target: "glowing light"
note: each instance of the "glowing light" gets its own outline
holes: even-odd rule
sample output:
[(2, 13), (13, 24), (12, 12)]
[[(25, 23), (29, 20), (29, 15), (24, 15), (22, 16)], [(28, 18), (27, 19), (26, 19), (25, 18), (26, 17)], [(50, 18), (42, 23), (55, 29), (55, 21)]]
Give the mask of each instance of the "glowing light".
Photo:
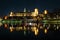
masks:
[(36, 7), (35, 9), (35, 13), (38, 13), (38, 9)]
[(10, 12), (10, 16), (13, 16), (13, 12)]
[(10, 32), (14, 31), (13, 30), (11, 26), (10, 28)]
[(6, 15), (4, 19), (7, 19), (8, 17)]
[(38, 10), (39, 9), (35, 8), (34, 13), (33, 11), (31, 16), (37, 16), (38, 14)]
[(47, 33), (47, 29), (45, 29), (44, 31), (45, 35)]
[(59, 29), (58, 25), (57, 28), (58, 29)]
[(26, 16), (26, 14), (23, 15)]
[(38, 28), (35, 27), (31, 27), (31, 28), (33, 32)]
[(11, 33), (14, 29), (14, 27), (10, 27), (10, 31)]
[(38, 28), (34, 27), (34, 31), (35, 30)]
[(35, 30), (35, 35), (38, 35), (38, 29)]
[(24, 12), (26, 12), (26, 8), (24, 8)]
[(47, 10), (44, 10), (44, 14), (47, 14)]
[(29, 23), (29, 25), (32, 25), (32, 23)]
[(4, 24), (4, 27), (7, 28), (9, 26), (6, 24)]

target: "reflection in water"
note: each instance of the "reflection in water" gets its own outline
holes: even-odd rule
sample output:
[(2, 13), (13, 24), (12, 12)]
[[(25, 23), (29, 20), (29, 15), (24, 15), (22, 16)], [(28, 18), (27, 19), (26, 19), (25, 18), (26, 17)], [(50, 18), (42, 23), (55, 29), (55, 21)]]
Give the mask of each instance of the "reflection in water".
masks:
[(25, 35), (27, 30), (29, 31), (30, 29), (33, 33), (34, 31), (35, 36), (36, 34), (37, 36), (39, 31), (38, 28), (34, 27), (31, 27), (31, 30), (28, 26), (28, 28), (24, 26), (25, 27), (12, 27), (14, 26), (10, 27), (10, 32), (13, 32), (14, 30), (18, 31), (22, 31), (23, 30), (24, 31), (24, 35)]
[(48, 31), (47, 29), (44, 29), (44, 30), (45, 35)]
[[(33, 18), (31, 21), (30, 18), (28, 22), (26, 19), (26, 22), (22, 20), (23, 21), (19, 20), (15, 20), (11, 19), (12, 20), (7, 20), (7, 17), (5, 18), (6, 20), (4, 20), (0, 19), (0, 26), (4, 25), (4, 29), (5, 28), (10, 30), (10, 32), (17, 31), (22, 31), (23, 30), (24, 31), (24, 35), (25, 35), (27, 30), (30, 31), (31, 31), (36, 35), (38, 35), (40, 31), (41, 30), (45, 30), (43, 31), (46, 35), (48, 32), (48, 30), (59, 30), (60, 29), (59, 25), (60, 26), (60, 25), (57, 24), (58, 21), (59, 22), (59, 20), (57, 21), (57, 20), (52, 21), (54, 20), (44, 20), (46, 19), (42, 20), (35, 20), (34, 22)], [(53, 27), (52, 28), (52, 26), (53, 26)], [(60, 23), (59, 23), (59, 24), (60, 24)]]

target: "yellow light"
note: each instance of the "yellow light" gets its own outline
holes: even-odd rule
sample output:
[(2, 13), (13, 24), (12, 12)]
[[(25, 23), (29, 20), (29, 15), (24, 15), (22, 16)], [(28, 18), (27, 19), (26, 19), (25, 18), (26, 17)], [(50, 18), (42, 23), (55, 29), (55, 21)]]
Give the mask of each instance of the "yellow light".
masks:
[(10, 32), (12, 32), (15, 28), (14, 27), (10, 27)]
[(45, 29), (44, 31), (45, 35), (47, 33), (47, 29)]
[(0, 21), (0, 27), (3, 25)]
[(10, 29), (10, 33), (11, 32), (14, 30)]
[(38, 28), (35, 27), (31, 27), (31, 28), (33, 32)]
[(6, 15), (4, 19), (7, 19), (8, 17)]
[(47, 14), (47, 10), (44, 10), (44, 14)]
[(11, 26), (10, 28), (10, 32), (14, 31), (13, 30)]
[(24, 30), (26, 30), (26, 27), (24, 25)]
[(41, 27), (40, 25), (40, 29), (43, 29), (42, 25)]
[(38, 32), (39, 32), (38, 28), (37, 31)]
[(38, 9), (36, 7), (35, 9), (35, 13), (38, 13)]
[(36, 30), (36, 27), (34, 27), (34, 30)]
[(36, 16), (36, 13), (34, 12), (32, 12), (31, 16)]
[(13, 11), (12, 13), (11, 11), (9, 16), (13, 16)]
[(38, 10), (39, 9), (35, 8), (34, 13), (33, 11), (31, 16), (37, 16), (38, 14)]
[(16, 29), (17, 31), (22, 30), (24, 29), (21, 27), (16, 27)]
[(35, 35), (38, 35), (38, 29), (35, 27), (31, 27), (31, 28)]
[(35, 30), (35, 35), (38, 35), (38, 29)]
[(6, 24), (4, 24), (4, 27), (7, 28), (9, 26)]
[(23, 15), (26, 16), (26, 14)]

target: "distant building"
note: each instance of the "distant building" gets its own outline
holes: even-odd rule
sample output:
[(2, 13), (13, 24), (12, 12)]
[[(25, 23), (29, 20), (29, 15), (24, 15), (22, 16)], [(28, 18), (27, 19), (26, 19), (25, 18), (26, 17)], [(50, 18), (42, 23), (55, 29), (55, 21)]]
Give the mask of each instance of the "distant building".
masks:
[(24, 11), (25, 12), (18, 12), (16, 13), (10, 12), (9, 16), (37, 16), (38, 14), (38, 9), (37, 8), (33, 11), (35, 12), (26, 12), (25, 8)]

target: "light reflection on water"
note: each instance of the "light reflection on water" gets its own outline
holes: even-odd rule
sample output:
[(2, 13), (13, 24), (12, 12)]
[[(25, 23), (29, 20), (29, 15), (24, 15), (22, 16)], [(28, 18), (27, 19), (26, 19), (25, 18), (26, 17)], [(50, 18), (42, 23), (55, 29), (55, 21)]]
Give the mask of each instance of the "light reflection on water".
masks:
[[(24, 30), (21, 30), (21, 31), (13, 31), (13, 32), (10, 32), (9, 29), (5, 29), (5, 28), (3, 28), (3, 26), (2, 27), (0, 27), (0, 37), (9, 37), (9, 38), (14, 38), (15, 39), (15, 38), (28, 38), (31, 39), (32, 37), (33, 39), (43, 39), (44, 40), (46, 38), (46, 39), (51, 39), (55, 37), (56, 38), (56, 36), (58, 37), (58, 36), (60, 37), (59, 34), (60, 34), (60, 32), (56, 31), (55, 32), (51, 30), (48, 30), (48, 33), (47, 34), (44, 33), (44, 30), (41, 29), (41, 30), (40, 29), (37, 36), (34, 34), (35, 33), (30, 30), (30, 31), (26, 30), (25, 31)], [(57, 35), (55, 36), (55, 35)]]

